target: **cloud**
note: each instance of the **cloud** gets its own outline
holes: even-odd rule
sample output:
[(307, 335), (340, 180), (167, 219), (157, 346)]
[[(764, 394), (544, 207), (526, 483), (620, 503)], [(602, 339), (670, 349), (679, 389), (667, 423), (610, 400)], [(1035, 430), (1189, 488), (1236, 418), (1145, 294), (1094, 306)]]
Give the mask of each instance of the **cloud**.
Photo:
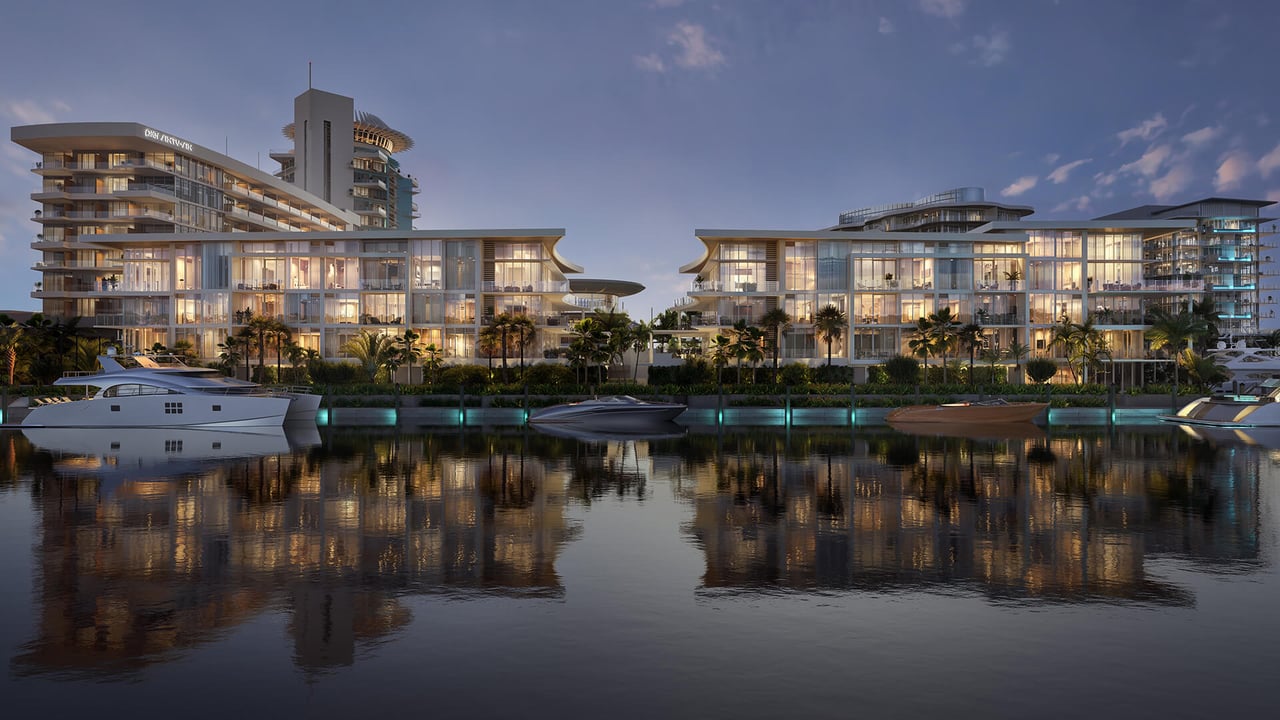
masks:
[(1203, 146), (1219, 137), (1223, 132), (1222, 126), (1209, 126), (1186, 134), (1181, 137), (1183, 141), (1194, 148), (1198, 148)]
[(1071, 172), (1075, 169), (1093, 160), (1091, 158), (1078, 160), (1062, 165), (1053, 170), (1046, 178), (1055, 184), (1062, 184), (1068, 180)]
[(672, 8), (681, 6), (686, 0), (654, 0), (653, 5), (659, 8)]
[(966, 4), (965, 0), (918, 0), (918, 4), (920, 8), (924, 13), (935, 16), (945, 18), (954, 18), (964, 13)]
[(1217, 169), (1214, 185), (1216, 191), (1221, 192), (1238, 188), (1241, 182), (1250, 172), (1255, 164), (1242, 152), (1233, 152), (1225, 157)]
[(702, 26), (685, 21), (680, 21), (668, 32), (665, 39), (668, 46), (675, 47), (675, 51), (669, 59), (655, 52), (644, 55), (633, 56), (633, 64), (642, 71), (664, 73), (677, 67), (695, 70), (710, 70), (726, 64), (725, 56), (714, 47)]
[(1268, 178), (1276, 169), (1280, 168), (1280, 143), (1277, 146), (1257, 161), (1257, 169), (1263, 178)]
[(704, 28), (700, 25), (682, 21), (668, 34), (667, 43), (679, 48), (674, 60), (677, 65), (691, 69), (711, 69), (725, 64), (725, 59), (722, 53), (715, 49), (709, 41)]
[(1044, 156), (1044, 161), (1048, 164), (1053, 164), (1057, 163), (1061, 156), (1060, 154), (1056, 153), (1049, 153)]
[(636, 66), (642, 70), (660, 73), (665, 72), (666, 66), (661, 57), (656, 53), (652, 53), (642, 56), (635, 56), (633, 59)]
[(1172, 151), (1170, 145), (1159, 145), (1151, 148), (1137, 160), (1121, 166), (1118, 173), (1135, 173), (1147, 177), (1152, 177), (1156, 175), (1164, 164), (1171, 157)]
[(1036, 176), (1025, 176), (1018, 179), (1001, 191), (1001, 195), (1005, 197), (1018, 197), (1036, 186), (1038, 179)]
[(1095, 182), (1098, 187), (1105, 187), (1113, 185), (1118, 178), (1118, 172), (1103, 172), (1095, 175), (1094, 178)]
[(22, 124), (40, 124), (56, 122), (55, 112), (67, 112), (71, 109), (67, 104), (59, 100), (52, 101), (50, 109), (46, 109), (34, 100), (18, 100), (9, 102), (2, 107), (4, 114), (15, 119)]
[(1193, 173), (1189, 165), (1183, 164), (1176, 164), (1165, 175), (1152, 180), (1148, 188), (1152, 195), (1159, 201), (1164, 202), (1183, 192), (1191, 184)]
[(1085, 212), (1090, 209), (1092, 201), (1088, 195), (1083, 195), (1076, 198), (1067, 200), (1054, 207), (1050, 212), (1057, 213), (1069, 210), (1073, 210), (1077, 212)]
[(1011, 50), (1011, 42), (1007, 31), (993, 29), (989, 36), (975, 35), (972, 40), (974, 48), (978, 51), (978, 63), (985, 67), (992, 67), (1003, 62)]
[(1121, 141), (1122, 146), (1135, 139), (1150, 140), (1157, 136), (1167, 128), (1168, 122), (1160, 112), (1136, 126), (1117, 133), (1117, 138)]
[(883, 35), (891, 34), (895, 32), (895, 27), (892, 21), (885, 17), (879, 17), (879, 27), (878, 32)]

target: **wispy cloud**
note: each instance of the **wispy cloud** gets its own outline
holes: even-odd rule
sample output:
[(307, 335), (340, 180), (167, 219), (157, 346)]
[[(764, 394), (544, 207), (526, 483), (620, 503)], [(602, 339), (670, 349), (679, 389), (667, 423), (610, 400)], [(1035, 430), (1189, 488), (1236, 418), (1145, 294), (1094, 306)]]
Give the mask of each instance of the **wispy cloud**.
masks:
[(1161, 112), (1157, 114), (1134, 127), (1123, 130), (1117, 133), (1117, 137), (1121, 142), (1122, 146), (1133, 140), (1139, 139), (1144, 140), (1152, 140), (1167, 128), (1168, 122)]
[(1187, 144), (1193, 148), (1200, 148), (1221, 136), (1224, 130), (1221, 126), (1209, 126), (1191, 132), (1182, 136), (1182, 140)]
[(953, 18), (963, 14), (966, 8), (966, 0), (918, 0), (918, 4), (920, 8), (924, 13), (935, 16), (945, 18)]
[(1005, 197), (1016, 197), (1021, 195), (1035, 187), (1038, 181), (1037, 176), (1025, 176), (1018, 179), (1008, 186), (1001, 190), (1001, 195)]
[(1072, 171), (1081, 166), (1092, 161), (1092, 158), (1073, 161), (1060, 166), (1048, 174), (1047, 179), (1056, 184), (1061, 184), (1067, 181)]
[(657, 72), (665, 72), (676, 67), (694, 70), (711, 70), (726, 64), (725, 56), (714, 45), (703, 26), (686, 21), (680, 21), (666, 35), (666, 44), (676, 49), (669, 60), (656, 53), (633, 57), (634, 65), (643, 70)]
[(682, 67), (694, 69), (711, 69), (725, 64), (724, 55), (713, 47), (703, 26), (681, 21), (668, 36), (668, 43), (677, 47), (678, 51), (675, 60), (676, 64)]
[(685, 0), (653, 0), (653, 6), (660, 8), (671, 8), (678, 7), (684, 4)]
[(2, 109), (5, 115), (14, 119), (22, 124), (36, 124), (51, 123), (56, 121), (55, 113), (65, 113), (70, 111), (70, 107), (66, 103), (56, 99), (50, 103), (48, 108), (42, 106), (37, 101), (28, 99), (11, 101), (4, 104)]
[(1160, 170), (1164, 164), (1172, 155), (1172, 148), (1167, 144), (1152, 147), (1138, 159), (1121, 166), (1119, 173), (1125, 173), (1138, 174), (1145, 177), (1154, 177)]
[(1251, 172), (1255, 165), (1245, 153), (1237, 151), (1231, 153), (1224, 157), (1216, 172), (1214, 184), (1215, 190), (1221, 192), (1238, 188), (1245, 177)]
[(1262, 177), (1266, 178), (1270, 177), (1271, 173), (1280, 168), (1280, 143), (1277, 146), (1258, 160), (1257, 168)]
[(993, 29), (989, 35), (974, 35), (972, 44), (978, 53), (978, 63), (985, 67), (992, 67), (1001, 63), (1005, 60), (1012, 48), (1009, 33), (1004, 30)]
[(895, 32), (895, 27), (893, 22), (889, 19), (885, 17), (879, 17), (879, 25), (878, 32), (883, 35), (891, 34)]
[(1149, 185), (1148, 190), (1158, 201), (1163, 202), (1170, 200), (1187, 189), (1190, 185), (1194, 175), (1191, 167), (1186, 164), (1175, 164), (1166, 174), (1152, 180)]
[(1061, 156), (1060, 154), (1056, 153), (1049, 153), (1044, 156), (1044, 161), (1048, 164), (1053, 164), (1057, 163)]
[(633, 60), (636, 67), (642, 70), (661, 73), (666, 71), (666, 64), (657, 53), (652, 53), (642, 56), (635, 56)]
[(1072, 210), (1078, 212), (1085, 212), (1090, 209), (1092, 202), (1091, 198), (1087, 195), (1083, 195), (1076, 198), (1070, 199), (1059, 204), (1053, 208), (1051, 212), (1056, 213)]

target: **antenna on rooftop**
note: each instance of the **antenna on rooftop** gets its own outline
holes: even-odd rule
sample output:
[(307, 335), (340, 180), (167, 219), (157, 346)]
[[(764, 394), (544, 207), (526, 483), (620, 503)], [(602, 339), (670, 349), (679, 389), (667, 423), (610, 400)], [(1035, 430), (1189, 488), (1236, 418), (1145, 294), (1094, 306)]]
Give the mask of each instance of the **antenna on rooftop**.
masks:
[(308, 60), (308, 90), (312, 89), (312, 61)]

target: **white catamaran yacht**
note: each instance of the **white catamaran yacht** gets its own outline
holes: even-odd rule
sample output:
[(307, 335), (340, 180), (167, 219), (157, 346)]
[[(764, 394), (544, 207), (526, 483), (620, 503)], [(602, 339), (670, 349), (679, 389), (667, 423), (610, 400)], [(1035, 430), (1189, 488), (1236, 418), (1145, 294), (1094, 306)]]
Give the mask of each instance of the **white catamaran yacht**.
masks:
[(97, 388), (97, 392), (81, 400), (54, 399), (34, 400), (22, 425), (32, 427), (235, 427), (280, 426), (288, 419), (315, 419), (321, 396), (295, 392), (268, 391), (255, 383), (224, 377), (215, 369), (189, 367), (171, 356), (117, 356), (109, 354), (98, 357), (103, 371), (94, 373), (68, 374), (53, 384), (63, 386), (88, 386)]

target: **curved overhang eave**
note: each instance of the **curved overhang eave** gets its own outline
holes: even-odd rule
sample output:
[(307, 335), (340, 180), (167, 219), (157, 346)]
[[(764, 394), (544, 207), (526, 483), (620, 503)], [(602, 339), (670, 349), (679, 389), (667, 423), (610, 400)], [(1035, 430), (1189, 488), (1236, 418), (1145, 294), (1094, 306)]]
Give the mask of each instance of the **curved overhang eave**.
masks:
[(623, 280), (588, 278), (572, 278), (568, 281), (571, 292), (578, 294), (590, 294), (607, 295), (617, 297), (627, 297), (641, 292), (646, 288), (643, 284), (631, 281)]
[(584, 272), (584, 268), (565, 259), (559, 254), (556, 245), (561, 237), (548, 238), (547, 248), (551, 258), (561, 272), (578, 273)]

